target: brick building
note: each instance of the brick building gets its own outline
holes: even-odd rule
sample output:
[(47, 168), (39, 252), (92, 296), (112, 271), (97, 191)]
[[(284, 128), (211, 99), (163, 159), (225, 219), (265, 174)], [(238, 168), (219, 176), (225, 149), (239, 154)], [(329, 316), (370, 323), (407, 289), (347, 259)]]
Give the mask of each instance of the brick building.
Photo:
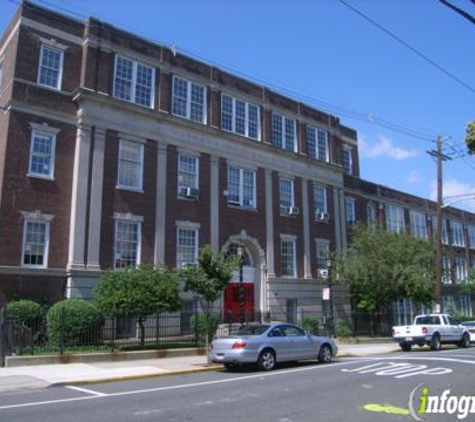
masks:
[[(196, 260), (199, 247), (210, 243), (215, 249), (228, 250), (239, 244), (245, 245), (246, 308), (266, 311), (278, 309), (294, 316), (299, 309), (322, 312), (322, 273), (328, 252), (345, 250), (349, 223), (373, 219), (393, 230), (418, 228), (424, 236), (431, 237), (430, 217), (435, 209), (432, 202), (360, 180), (356, 131), (342, 125), (340, 119), (210, 65), (198, 61), (93, 18), (82, 22), (24, 1), (0, 40), (0, 239), (0, 305), (17, 296), (52, 302), (63, 297), (91, 297), (91, 290), (103, 270), (135, 264), (163, 264), (176, 268)], [(447, 213), (447, 234), (465, 239), (446, 250), (458, 276), (464, 258), (465, 272), (475, 257), (475, 215), (451, 208)], [(335, 311), (341, 316), (351, 311), (348, 294), (335, 290)], [(224, 300), (224, 307), (232, 311), (236, 306), (236, 283), (229, 285)], [(448, 295), (459, 300), (455, 283), (447, 287)], [(471, 312), (470, 298), (464, 305)]]

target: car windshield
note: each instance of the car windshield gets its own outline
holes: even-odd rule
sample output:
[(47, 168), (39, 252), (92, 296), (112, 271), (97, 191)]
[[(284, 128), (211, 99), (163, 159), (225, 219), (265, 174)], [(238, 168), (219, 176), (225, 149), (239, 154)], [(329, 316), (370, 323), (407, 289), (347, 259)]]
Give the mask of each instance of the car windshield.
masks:
[(254, 326), (249, 326), (243, 327), (238, 329), (234, 334), (243, 335), (259, 335), (265, 332), (270, 326), (268, 325), (252, 325)]

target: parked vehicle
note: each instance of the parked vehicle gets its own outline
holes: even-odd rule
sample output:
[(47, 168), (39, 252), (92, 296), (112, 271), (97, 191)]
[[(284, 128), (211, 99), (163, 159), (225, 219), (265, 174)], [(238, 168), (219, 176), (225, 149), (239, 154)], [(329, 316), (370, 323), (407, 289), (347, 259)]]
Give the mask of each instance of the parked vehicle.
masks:
[(466, 321), (461, 324), (462, 326), (467, 327), (468, 330), (470, 334), (470, 340), (471, 342), (475, 342), (475, 321)]
[(277, 362), (293, 361), (311, 359), (317, 359), (322, 363), (330, 363), (332, 359), (337, 353), (337, 347), (332, 339), (311, 335), (301, 328), (292, 324), (276, 323), (272, 324), (262, 324), (245, 327), (230, 335), (213, 339), (209, 353), (209, 358), (212, 362), (222, 364), (227, 368), (235, 365), (252, 364), (257, 363), (261, 370), (268, 371), (273, 369)]
[(393, 327), (393, 335), (394, 341), (398, 342), (403, 351), (410, 351), (413, 345), (417, 345), (421, 347), (425, 345), (430, 346), (431, 350), (439, 350), (443, 344), (453, 343), (465, 348), (470, 347), (470, 333), (468, 328), (458, 324), (453, 317), (447, 314), (429, 314), (425, 315), (419, 315), (415, 317), (413, 325), (405, 326), (397, 326)]

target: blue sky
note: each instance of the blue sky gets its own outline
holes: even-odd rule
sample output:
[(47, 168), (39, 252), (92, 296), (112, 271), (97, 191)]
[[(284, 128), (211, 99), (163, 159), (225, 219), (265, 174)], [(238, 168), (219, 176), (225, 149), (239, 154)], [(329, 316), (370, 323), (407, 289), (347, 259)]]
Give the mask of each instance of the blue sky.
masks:
[[(338, 0), (202, 0), (113, 0), (48, 0), (37, 3), (47, 6), (55, 6), (77, 17), (92, 15), (135, 33), (169, 45), (176, 44), (178, 50), (239, 74), (249, 76), (270, 87), (308, 97), (306, 101), (331, 104), (317, 107), (340, 116), (343, 123), (357, 130), (360, 144), (361, 175), (365, 179), (428, 198), (435, 197), (435, 164), (425, 151), (435, 147), (434, 143), (389, 130), (374, 123), (380, 119), (417, 129), (425, 135), (450, 137), (456, 149), (462, 147), (466, 123), (475, 118), (475, 94), (454, 81), (356, 14)], [(475, 27), (435, 0), (345, 0), (349, 3), (475, 89)], [(444, 164), (444, 197), (475, 191), (475, 158), (465, 157)], [(2, 32), (18, 6), (11, 0), (0, 0), (0, 28)], [(475, 6), (468, 0), (452, 1), (475, 14)], [(475, 211), (475, 201), (465, 201), (457, 205)], [(333, 112), (335, 106), (346, 108), (344, 113)], [(363, 120), (351, 118), (356, 110)], [(452, 151), (447, 143), (446, 152)]]

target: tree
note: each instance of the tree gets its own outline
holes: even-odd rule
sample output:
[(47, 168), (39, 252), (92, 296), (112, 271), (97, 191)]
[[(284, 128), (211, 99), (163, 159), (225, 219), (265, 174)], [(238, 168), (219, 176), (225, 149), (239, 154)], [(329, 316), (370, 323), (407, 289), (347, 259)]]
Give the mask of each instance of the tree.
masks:
[(358, 226), (354, 229), (351, 243), (347, 252), (336, 256), (337, 271), (344, 285), (348, 287), (356, 302), (357, 307), (362, 310), (368, 312), (379, 320), (384, 310), (389, 309), (393, 302), (402, 299), (411, 299), (419, 303), (430, 304), (433, 298), (434, 284), (434, 249), (430, 243), (407, 234), (394, 234), (378, 228), (368, 228), (364, 226)]
[(460, 292), (464, 294), (473, 295), (475, 294), (475, 268), (470, 268), (469, 271), (467, 279), (462, 283), (460, 285)]
[(205, 320), (206, 332), (206, 349), (208, 346), (210, 333), (209, 325), (215, 302), (220, 298), (224, 289), (231, 280), (233, 272), (237, 267), (237, 262), (235, 258), (223, 253), (214, 251), (208, 244), (200, 250), (197, 266), (188, 266), (181, 270), (181, 276), (185, 283), (184, 290), (193, 292), (198, 300)]
[(121, 270), (109, 270), (100, 279), (94, 291), (93, 296), (95, 305), (106, 315), (117, 317), (132, 317), (136, 318), (140, 328), (140, 337), (141, 345), (144, 346), (145, 338), (145, 328), (144, 324), (148, 316), (154, 313), (163, 311), (168, 312), (179, 310), (181, 305), (179, 294), (177, 273), (163, 267), (156, 268), (142, 266), (137, 268), (131, 267)]
[(467, 123), (465, 141), (467, 147), (470, 154), (475, 154), (475, 121), (474, 121)]

